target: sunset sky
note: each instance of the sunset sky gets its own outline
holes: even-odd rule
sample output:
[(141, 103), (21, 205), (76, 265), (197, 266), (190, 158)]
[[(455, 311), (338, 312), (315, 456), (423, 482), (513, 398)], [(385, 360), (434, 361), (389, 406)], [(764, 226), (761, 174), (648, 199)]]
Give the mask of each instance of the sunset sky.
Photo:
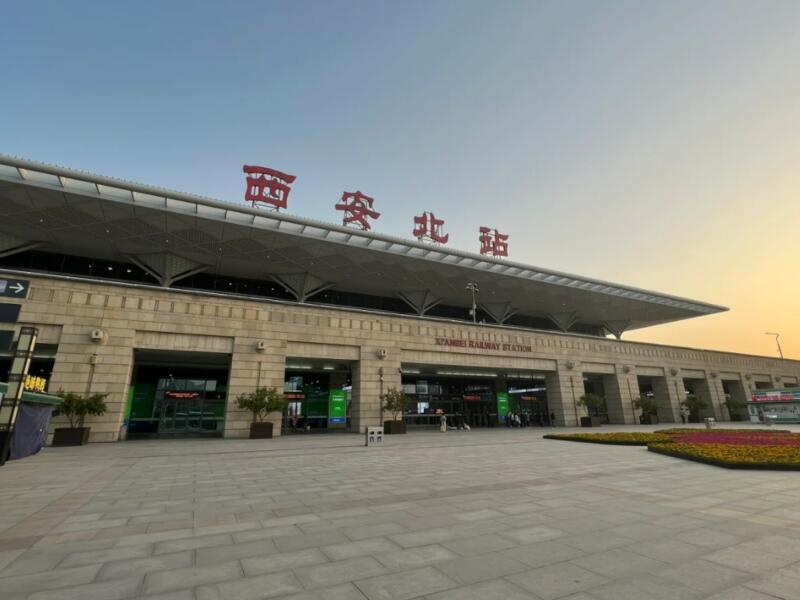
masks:
[(358, 189), (376, 198), (378, 232), (410, 238), (413, 216), (426, 209), (445, 219), (451, 247), (477, 252), (477, 227), (487, 225), (509, 234), (512, 260), (726, 305), (730, 312), (625, 334), (624, 338), (776, 356), (775, 341), (763, 332), (779, 331), (786, 357), (800, 356), (800, 1), (551, 1), (470, 0), (270, 2), (49, 2), (11, 0), (3, 4), (0, 43), (0, 152), (233, 201), (242, 199), (244, 163), (267, 165), (297, 175), (288, 212), (335, 223), (341, 216), (332, 208), (343, 191)]

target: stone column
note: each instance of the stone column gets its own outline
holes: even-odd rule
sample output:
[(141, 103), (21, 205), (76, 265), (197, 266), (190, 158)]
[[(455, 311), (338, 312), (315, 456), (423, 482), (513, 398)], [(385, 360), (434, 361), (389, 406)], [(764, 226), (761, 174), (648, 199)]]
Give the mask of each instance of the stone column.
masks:
[(604, 375), (603, 384), (609, 419), (612, 424), (632, 424), (636, 422), (633, 400), (639, 397), (639, 387), (637, 378), (630, 367), (619, 365), (615, 367), (617, 373)]
[(730, 421), (730, 417), (729, 412), (725, 403), (725, 392), (722, 380), (717, 372), (707, 372), (707, 382), (709, 390), (711, 403), (715, 419), (722, 421)]
[[(234, 341), (233, 353), (231, 359), (226, 406), (224, 438), (247, 438), (252, 417), (251, 413), (239, 410), (236, 404), (236, 398), (239, 394), (251, 392), (260, 387), (274, 387), (282, 394), (284, 386), (286, 341), (270, 339), (264, 352), (258, 352), (256, 348), (257, 338), (237, 337)], [(267, 419), (273, 423), (273, 436), (279, 436), (281, 432), (282, 415), (276, 412), (268, 415)]]
[(695, 395), (700, 398), (706, 401), (708, 405), (704, 410), (700, 412), (700, 418), (713, 417), (719, 420), (719, 399), (716, 387), (710, 379), (693, 379), (692, 381)]
[(657, 413), (660, 421), (665, 422), (681, 423), (680, 410), (680, 404), (683, 399), (683, 382), (680, 377), (670, 376), (661, 377), (655, 376), (651, 378), (654, 395), (657, 406)]
[[(90, 442), (109, 442), (118, 440), (126, 406), (133, 362), (133, 333), (130, 329), (105, 327), (101, 318), (92, 322), (68, 324), (63, 327), (59, 341), (58, 352), (50, 378), (48, 390), (52, 393), (62, 390), (88, 395), (97, 393), (106, 394), (107, 413), (99, 416), (87, 416), (84, 425), (91, 428)], [(60, 417), (51, 421), (51, 426), (68, 426), (67, 419)], [(98, 328), (103, 334), (101, 340), (91, 341), (90, 332)]]
[[(547, 401), (549, 411), (555, 414), (555, 425), (560, 426), (577, 426), (579, 422), (579, 417), (585, 415), (585, 409), (577, 405), (577, 401), (583, 394), (583, 375), (579, 367), (571, 361), (564, 361), (558, 360), (557, 370), (546, 374)], [(572, 368), (567, 367), (572, 364)]]
[(382, 406), (381, 394), (392, 388), (401, 389), (400, 359), (399, 350), (391, 348), (387, 350), (385, 359), (379, 356), (378, 351), (382, 349), (372, 345), (363, 345), (361, 349), (359, 362), (353, 365), (352, 376), (352, 392), (350, 412), (352, 431), (363, 432), (367, 426), (380, 426), (382, 419), (386, 421), (387, 415), (382, 415), (381, 404)]

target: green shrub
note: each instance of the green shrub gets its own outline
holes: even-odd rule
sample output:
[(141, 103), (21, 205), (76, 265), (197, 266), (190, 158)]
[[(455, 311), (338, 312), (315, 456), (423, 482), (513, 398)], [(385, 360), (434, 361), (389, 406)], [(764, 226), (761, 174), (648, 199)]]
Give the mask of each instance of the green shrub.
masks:
[(276, 388), (272, 387), (271, 388), (261, 387), (252, 392), (241, 394), (236, 398), (237, 405), (239, 409), (251, 412), (253, 417), (253, 422), (263, 422), (268, 414), (274, 412), (279, 412), (283, 413), (287, 405), (287, 401), (284, 395), (278, 392)]
[(85, 419), (87, 415), (98, 416), (103, 415), (107, 410), (107, 406), (104, 400), (108, 394), (99, 394), (83, 395), (71, 392), (66, 392), (60, 390), (55, 394), (64, 401), (53, 413), (54, 416), (66, 416), (70, 423), (71, 428), (83, 427)]
[(393, 421), (399, 421), (398, 416), (405, 413), (408, 403), (408, 397), (403, 391), (395, 388), (390, 388), (383, 396), (383, 408), (393, 415)]

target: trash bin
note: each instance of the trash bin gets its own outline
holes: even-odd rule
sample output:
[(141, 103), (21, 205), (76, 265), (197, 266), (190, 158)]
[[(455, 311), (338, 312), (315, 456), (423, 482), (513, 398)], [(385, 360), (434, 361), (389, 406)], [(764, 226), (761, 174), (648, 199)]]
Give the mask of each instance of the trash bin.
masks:
[(776, 415), (766, 415), (765, 413), (764, 418), (764, 424), (767, 426), (773, 426), (775, 423), (777, 418)]
[(704, 419), (704, 421), (706, 429), (712, 429), (714, 426), (715, 422), (715, 418), (711, 417), (708, 417)]
[(371, 446), (382, 445), (383, 435), (384, 432), (383, 427), (367, 427), (365, 431), (365, 446)]

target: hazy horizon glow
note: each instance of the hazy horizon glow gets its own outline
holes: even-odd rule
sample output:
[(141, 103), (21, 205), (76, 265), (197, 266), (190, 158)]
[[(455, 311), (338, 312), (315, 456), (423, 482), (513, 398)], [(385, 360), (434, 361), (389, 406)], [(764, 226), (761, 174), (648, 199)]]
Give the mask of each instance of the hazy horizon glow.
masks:
[(290, 197), (289, 213), (335, 223), (341, 216), (332, 208), (345, 189), (373, 195), (381, 216), (373, 231), (409, 238), (414, 215), (428, 210), (445, 219), (451, 248), (476, 252), (478, 227), (485, 224), (510, 235), (510, 260), (724, 305), (729, 312), (631, 332), (626, 339), (776, 356), (775, 340), (763, 332), (779, 331), (785, 356), (800, 358), (800, 327), (797, 229), (800, 224), (800, 4), (791, 0), (754, 2), (736, 0), (612, 1), (413, 1), (397, 3), (354, 0), (337, 2), (127, 3), (12, 2), (4, 7), (4, 35), (0, 42), (0, 152), (227, 200), (240, 200), (244, 189), (242, 164), (263, 164), (298, 176)]

